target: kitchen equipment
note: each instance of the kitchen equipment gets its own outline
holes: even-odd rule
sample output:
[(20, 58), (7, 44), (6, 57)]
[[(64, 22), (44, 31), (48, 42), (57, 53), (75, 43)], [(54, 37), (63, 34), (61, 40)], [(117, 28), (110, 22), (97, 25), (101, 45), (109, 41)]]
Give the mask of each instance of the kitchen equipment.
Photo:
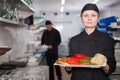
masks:
[(11, 76), (15, 78), (16, 78), (16, 80), (19, 80), (17, 79), (21, 80), (49, 80), (49, 67), (47, 66), (34, 66), (36, 67), (32, 66), (28, 66), (24, 68), (18, 68), (14, 69), (10, 75)]
[(12, 65), (0, 65), (0, 69), (5, 70), (11, 70), (16, 68), (16, 66)]
[(48, 46), (46, 45), (40, 45), (39, 48), (40, 51), (44, 52), (48, 50)]
[(0, 56), (5, 54), (7, 51), (11, 50), (11, 48), (7, 46), (0, 46)]
[(37, 57), (33, 56), (30, 56), (30, 57), (28, 61), (27, 66), (38, 66)]
[(9, 62), (3, 62), (0, 66), (0, 68), (5, 69), (15, 69), (17, 67), (25, 67), (27, 63), (28, 62), (21, 62), (11, 61)]

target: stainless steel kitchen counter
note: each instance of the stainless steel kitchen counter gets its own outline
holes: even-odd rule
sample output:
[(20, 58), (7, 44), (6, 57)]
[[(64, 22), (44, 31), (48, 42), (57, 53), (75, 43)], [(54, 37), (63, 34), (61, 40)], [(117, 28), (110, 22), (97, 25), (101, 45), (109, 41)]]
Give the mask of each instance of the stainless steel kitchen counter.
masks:
[(15, 71), (14, 69), (10, 75), (16, 78), (23, 79), (29, 79), (42, 80), (49, 80), (49, 71), (48, 73), (49, 69), (48, 71), (48, 66), (29, 66), (28, 68), (28, 66), (24, 68), (16, 68)]
[[(11, 70), (2, 70), (0, 71), (1, 73), (1, 78), (0, 80), (3, 80), (2, 79), (4, 80), (3, 78), (10, 78), (7, 80), (32, 80), (30, 79), (35, 80), (49, 80), (49, 67), (43, 64), (45, 64), (45, 60), (44, 62), (45, 58), (44, 53), (38, 55), (34, 55), (32, 56), (37, 58), (37, 63), (39, 64), (35, 65), (34, 64), (34, 60), (31, 64), (33, 63), (33, 65), (29, 65), (25, 64), (27, 65), (23, 67), (17, 67), (17, 66), (16, 64), (16, 68)], [(14, 65), (13, 62), (12, 65)]]
[[(9, 71), (4, 72), (4, 75), (3, 73), (1, 77), (0, 75), (0, 80), (49, 80), (49, 70), (48, 66), (27, 66), (23, 68), (17, 68), (11, 71), (10, 70), (10, 74)], [(9, 74), (6, 74), (7, 73)]]

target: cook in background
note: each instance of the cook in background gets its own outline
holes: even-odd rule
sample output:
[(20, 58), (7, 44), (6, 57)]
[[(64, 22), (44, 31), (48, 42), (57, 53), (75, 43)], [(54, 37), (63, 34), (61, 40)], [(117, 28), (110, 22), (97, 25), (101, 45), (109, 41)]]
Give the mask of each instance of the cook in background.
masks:
[[(53, 25), (51, 21), (49, 20), (48, 19), (45, 23), (47, 29), (44, 31), (41, 39), (41, 44), (43, 45), (47, 45), (48, 47), (48, 49), (45, 53), (47, 64), (49, 67), (49, 77), (50, 79), (48, 80), (54, 80), (54, 66), (53, 65), (58, 58), (58, 46), (61, 42), (61, 37), (59, 31), (54, 28), (53, 28), (52, 24)], [(55, 66), (56, 73), (58, 80), (62, 80), (62, 78), (61, 71), (59, 66)]]
[[(76, 67), (72, 67), (71, 70), (72, 75), (71, 76), (71, 80), (109, 80), (109, 75), (110, 77), (111, 73), (115, 71), (116, 67), (116, 62), (114, 54), (114, 46), (115, 42), (113, 38), (110, 37), (105, 35), (99, 31), (98, 31), (96, 27), (100, 17), (100, 13), (98, 8), (95, 4), (89, 3), (87, 4), (83, 7), (83, 8), (81, 12), (81, 19), (85, 28), (84, 31), (77, 35), (71, 38), (69, 45), (69, 47), (70, 53), (69, 51), (70, 56), (72, 56), (76, 53), (81, 53), (91, 57), (95, 55), (96, 53), (100, 53), (106, 56), (107, 60), (107, 63), (105, 67), (99, 68), (84, 68)], [(70, 68), (66, 68), (66, 70), (70, 70)]]

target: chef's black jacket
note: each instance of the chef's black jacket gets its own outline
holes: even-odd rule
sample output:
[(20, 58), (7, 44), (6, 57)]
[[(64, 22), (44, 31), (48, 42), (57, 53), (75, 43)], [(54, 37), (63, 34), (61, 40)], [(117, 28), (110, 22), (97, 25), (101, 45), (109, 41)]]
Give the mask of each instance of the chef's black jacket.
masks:
[(49, 31), (50, 30), (45, 30), (43, 33), (41, 41), (42, 46), (43, 44), (48, 45), (52, 45), (53, 48), (52, 49), (48, 49), (47, 53), (48, 52), (53, 52), (54, 53), (55, 52), (56, 53), (58, 49), (58, 46), (61, 42), (61, 38), (60, 34), (57, 30), (53, 28), (53, 29)]
[(115, 42), (114, 39), (100, 32), (96, 29), (94, 32), (89, 35), (84, 31), (77, 35), (71, 38), (69, 45), (70, 52), (70, 56), (74, 55), (76, 53), (84, 54), (88, 56), (92, 57), (97, 53), (101, 53), (106, 56), (108, 61), (107, 60), (107, 64), (108, 64), (110, 68), (108, 73), (104, 72), (102, 68), (77, 68), (73, 67), (72, 69), (72, 73), (71, 80), (109, 80), (108, 76), (115, 70), (116, 66), (116, 62), (114, 54), (114, 46)]

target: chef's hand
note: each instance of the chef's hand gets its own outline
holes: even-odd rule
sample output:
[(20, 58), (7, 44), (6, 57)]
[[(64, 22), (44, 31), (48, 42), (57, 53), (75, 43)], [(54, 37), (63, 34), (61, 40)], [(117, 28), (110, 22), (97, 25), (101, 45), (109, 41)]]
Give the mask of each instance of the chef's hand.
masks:
[(52, 49), (53, 48), (52, 45), (48, 45), (48, 49)]
[(102, 68), (107, 74), (109, 70), (109, 65), (107, 63), (106, 66)]
[(66, 67), (65, 66), (66, 70), (70, 71), (72, 68), (73, 67)]
[(65, 67), (65, 71), (69, 74), (71, 74), (72, 67)]

